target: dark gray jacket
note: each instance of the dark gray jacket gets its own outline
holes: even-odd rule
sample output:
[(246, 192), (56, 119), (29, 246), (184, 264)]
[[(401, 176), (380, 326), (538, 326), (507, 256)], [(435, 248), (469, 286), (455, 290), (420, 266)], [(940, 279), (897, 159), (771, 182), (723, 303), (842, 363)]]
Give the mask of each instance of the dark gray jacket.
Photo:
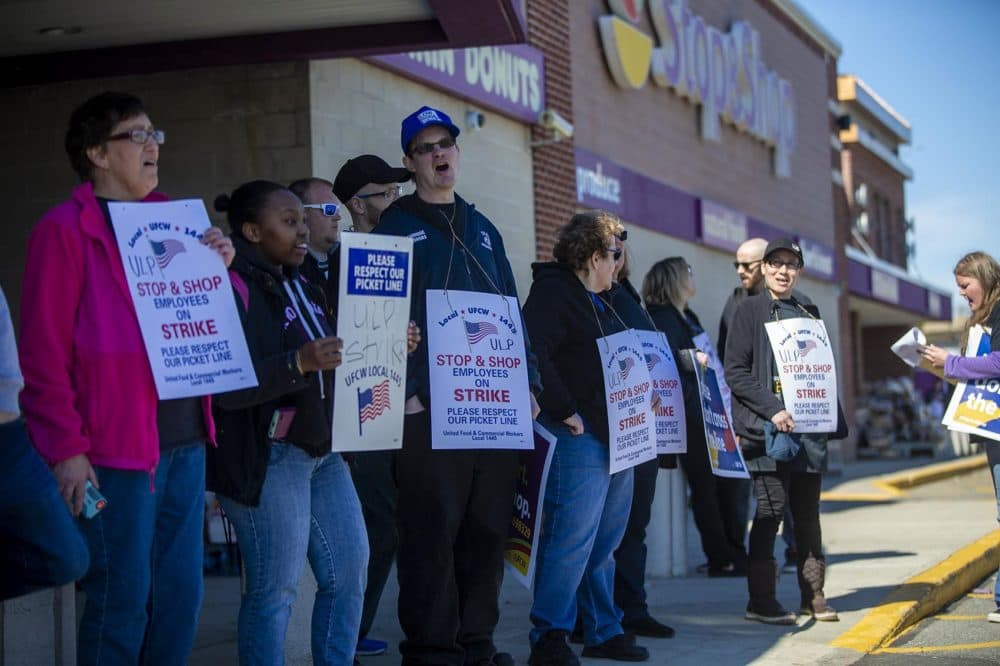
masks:
[[(764, 454), (764, 423), (786, 407), (773, 390), (775, 366), (771, 347), (764, 324), (772, 320), (777, 304), (766, 291), (744, 299), (734, 314), (726, 345), (725, 364), (725, 378), (733, 394), (732, 408), (734, 425), (748, 469), (752, 472), (775, 471), (778, 463)], [(824, 437), (808, 437), (804, 443), (805, 454), (790, 463), (794, 471), (825, 472), (827, 461), (827, 445)], [(811, 300), (796, 291), (791, 299), (815, 317), (819, 318), (819, 311)]]

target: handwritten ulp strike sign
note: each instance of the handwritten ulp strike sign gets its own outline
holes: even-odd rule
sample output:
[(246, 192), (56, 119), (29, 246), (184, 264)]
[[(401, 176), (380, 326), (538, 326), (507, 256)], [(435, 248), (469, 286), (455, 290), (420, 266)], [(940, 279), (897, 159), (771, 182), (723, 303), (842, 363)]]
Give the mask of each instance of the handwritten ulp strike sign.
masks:
[(203, 203), (198, 199), (153, 203), (110, 203), (109, 209), (130, 292), (136, 311), (160, 400), (187, 397), (251, 387), (257, 383), (225, 266), (217, 253), (201, 244), (200, 239), (210, 225)]
[(356, 451), (401, 448), (407, 353), (406, 336), (410, 303), (412, 239), (350, 232), (341, 234), (341, 254), (347, 259), (341, 263), (337, 332), (344, 342), (343, 364), (336, 371), (336, 395), (333, 425), (333, 449), (337, 451)]

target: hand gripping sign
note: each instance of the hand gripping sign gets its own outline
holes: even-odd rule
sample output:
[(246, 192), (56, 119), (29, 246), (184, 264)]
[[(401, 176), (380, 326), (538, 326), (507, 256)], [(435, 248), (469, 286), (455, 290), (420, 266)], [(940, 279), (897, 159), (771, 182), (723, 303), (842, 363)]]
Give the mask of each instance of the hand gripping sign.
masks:
[(343, 363), (336, 371), (332, 443), (334, 451), (363, 451), (401, 448), (403, 424), (407, 354), (407, 330), (410, 308), (412, 257), (412, 240), (408, 238), (344, 232), (341, 236), (337, 334), (344, 340)]
[(532, 449), (534, 440), (526, 363), (526, 353), (519, 306), (516, 298), (487, 293), (450, 290), (427, 290), (427, 332), (431, 397), (432, 449)]
[(595, 340), (601, 359), (606, 394), (609, 431), (610, 463), (610, 475), (656, 458), (656, 444), (652, 406), (652, 385), (639, 338), (633, 328)]
[(705, 435), (712, 473), (717, 476), (737, 478), (749, 478), (749, 474), (734, 432), (728, 411), (724, 403), (715, 371), (710, 367), (704, 367), (698, 362), (696, 352), (690, 352), (696, 372), (702, 409)]
[[(957, 385), (942, 422), (949, 429), (981, 436), (996, 441), (1000, 441), (1000, 378), (970, 380)], [(970, 328), (966, 356), (983, 356), (991, 353), (990, 337), (986, 335), (982, 326), (978, 325)]]
[(795, 431), (803, 433), (831, 433), (837, 431), (837, 387), (836, 368), (833, 353), (824, 323), (818, 319), (802, 317), (764, 323), (775, 359), (784, 405), (795, 421)]
[(130, 294), (135, 308), (159, 399), (164, 400), (213, 394), (257, 386), (257, 380), (238, 313), (234, 294), (225, 265), (219, 254), (199, 241), (211, 225), (202, 201), (194, 199), (163, 202), (109, 203), (109, 210)]
[(656, 449), (656, 454), (681, 454), (687, 451), (686, 443), (687, 437), (683, 394), (677, 366), (665, 336), (662, 332), (644, 331), (637, 330), (643, 353), (654, 391), (660, 396), (660, 405), (654, 409)]

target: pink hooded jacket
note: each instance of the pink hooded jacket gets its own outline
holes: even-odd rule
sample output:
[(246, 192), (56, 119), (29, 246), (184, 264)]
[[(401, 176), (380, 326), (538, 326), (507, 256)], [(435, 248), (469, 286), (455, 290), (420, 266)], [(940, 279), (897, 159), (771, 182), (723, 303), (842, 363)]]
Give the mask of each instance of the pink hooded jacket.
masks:
[[(21, 401), (30, 436), (44, 458), (53, 464), (85, 452), (92, 464), (116, 469), (154, 471), (159, 459), (157, 420), (158, 396), (117, 245), (89, 182), (75, 187), (71, 199), (46, 212), (29, 236), (21, 307), (20, 360), (25, 381)], [(216, 440), (208, 396), (201, 401), (210, 442)], [(165, 201), (166, 196), (153, 192), (144, 201)]]

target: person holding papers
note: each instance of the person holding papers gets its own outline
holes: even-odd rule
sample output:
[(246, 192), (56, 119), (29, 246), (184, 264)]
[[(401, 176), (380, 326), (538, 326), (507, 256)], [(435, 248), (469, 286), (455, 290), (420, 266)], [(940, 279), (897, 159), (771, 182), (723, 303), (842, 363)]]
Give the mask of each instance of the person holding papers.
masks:
[(217, 199), (215, 208), (226, 211), (238, 253), (230, 275), (259, 386), (214, 396), (219, 448), (209, 451), (208, 483), (235, 529), (245, 565), (245, 585), (238, 622), (238, 650), (241, 665), (284, 664), (285, 635), (298, 580), (307, 557), (318, 584), (312, 616), (312, 655), (315, 665), (352, 664), (360, 622), (369, 548), (361, 508), (343, 455), (330, 451), (334, 369), (342, 363), (341, 340), (333, 336), (321, 286), (303, 281), (297, 272), (309, 249), (302, 202), (282, 185), (266, 181), (252, 181)]
[[(819, 506), (822, 473), (827, 466), (827, 434), (814, 434), (799, 437), (794, 419), (785, 406), (776, 362), (765, 326), (766, 322), (805, 318), (819, 319), (819, 311), (807, 297), (793, 290), (803, 269), (803, 254), (798, 244), (790, 239), (778, 239), (769, 243), (763, 255), (765, 288), (761, 292), (744, 300), (736, 310), (727, 342), (725, 358), (725, 375), (733, 396), (732, 406), (734, 425), (746, 463), (752, 477), (757, 505), (749, 540), (748, 586), (750, 596), (745, 618), (771, 624), (793, 624), (797, 615), (786, 611), (776, 599), (776, 563), (773, 557), (775, 539), (786, 503), (790, 504), (793, 516), (798, 558), (797, 563), (802, 612), (822, 621), (837, 621), (837, 612), (827, 604), (823, 593), (826, 565), (822, 551)], [(765, 447), (765, 432), (768, 427), (774, 433), (793, 435), (802, 444), (797, 456), (786, 462), (768, 457)]]
[(607, 298), (620, 254), (615, 241), (624, 229), (616, 216), (600, 210), (576, 214), (560, 231), (553, 252), (556, 261), (533, 264), (534, 281), (522, 312), (538, 359), (543, 389), (538, 398), (542, 411), (538, 421), (557, 438), (546, 487), (530, 620), (534, 626), (529, 638), (532, 647), (529, 665), (574, 665), (580, 662), (565, 640), (574, 627), (579, 602), (584, 642), (583, 656), (628, 661), (646, 661), (648, 650), (635, 644), (633, 635), (625, 632), (613, 598), (615, 569), (614, 552), (623, 538), (632, 501), (633, 468), (610, 475), (609, 428), (603, 369), (598, 346), (603, 338), (628, 327)]
[[(20, 357), (25, 383), (21, 399), (30, 438), (52, 468), (62, 496), (74, 515), (80, 515), (89, 482), (108, 499), (104, 510), (78, 523), (90, 550), (90, 567), (80, 583), (87, 597), (78, 631), (78, 663), (139, 663), (141, 653), (167, 664), (184, 664), (192, 647), (203, 593), (204, 443), (215, 438), (208, 397), (160, 401), (111, 223), (109, 202), (163, 201), (167, 197), (154, 191), (158, 183), (158, 164), (165, 133), (153, 125), (141, 100), (123, 92), (103, 92), (73, 110), (65, 139), (66, 153), (81, 181), (68, 200), (45, 213), (28, 238), (22, 299)], [(233, 260), (233, 245), (216, 228), (204, 234), (202, 242), (216, 250), (227, 265)]]
[[(990, 354), (976, 357), (950, 354), (939, 347), (929, 344), (920, 350), (921, 356), (936, 367), (943, 369), (947, 378), (959, 380), (1000, 379), (1000, 263), (984, 252), (971, 252), (960, 259), (954, 270), (955, 279), (961, 296), (966, 299), (971, 311), (963, 341), (963, 348), (967, 346), (969, 330), (972, 326), (981, 325), (985, 328), (990, 340)], [(992, 472), (1000, 520), (1000, 443), (976, 437), (986, 451), (988, 463)], [(1000, 579), (998, 579), (994, 593), (996, 609), (988, 614), (987, 619), (991, 622), (1000, 623)]]
[(704, 351), (698, 349), (694, 338), (704, 333), (698, 317), (687, 305), (696, 293), (693, 269), (683, 257), (669, 257), (655, 263), (644, 278), (643, 295), (650, 313), (660, 330), (664, 332), (676, 360), (683, 389), (687, 439), (687, 452), (679, 457), (691, 491), (692, 509), (704, 552), (708, 560), (707, 573), (711, 577), (742, 576), (746, 574), (747, 556), (742, 542), (731, 538), (726, 528), (721, 498), (730, 498), (742, 491), (741, 479), (720, 477), (713, 474), (705, 437), (702, 407), (697, 375), (689, 352), (694, 350), (703, 366), (710, 362)]

